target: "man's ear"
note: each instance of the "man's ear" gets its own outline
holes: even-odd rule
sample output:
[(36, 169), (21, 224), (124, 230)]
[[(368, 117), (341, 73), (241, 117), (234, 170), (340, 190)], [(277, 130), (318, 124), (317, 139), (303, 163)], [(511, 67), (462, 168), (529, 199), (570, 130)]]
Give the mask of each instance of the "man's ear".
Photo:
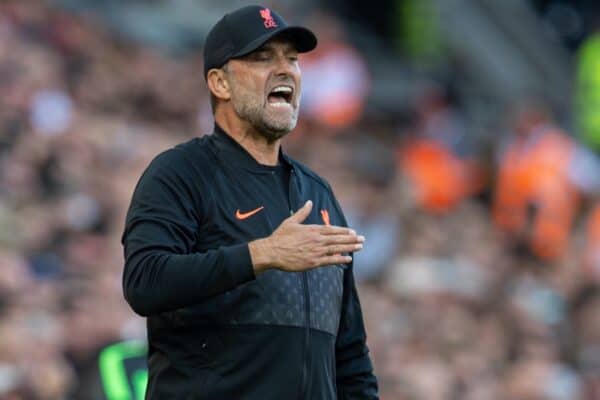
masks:
[(207, 76), (207, 84), (209, 89), (214, 96), (221, 100), (229, 100), (231, 96), (229, 84), (224, 70), (215, 68), (209, 70)]

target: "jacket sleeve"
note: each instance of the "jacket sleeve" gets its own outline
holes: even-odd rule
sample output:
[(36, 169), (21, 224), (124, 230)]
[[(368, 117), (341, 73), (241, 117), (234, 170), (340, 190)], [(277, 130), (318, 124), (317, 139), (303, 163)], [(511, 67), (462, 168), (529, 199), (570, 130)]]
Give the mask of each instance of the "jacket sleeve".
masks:
[(198, 239), (199, 225), (203, 219), (199, 190), (193, 186), (202, 184), (190, 177), (190, 165), (183, 163), (180, 150), (172, 149), (158, 156), (142, 175), (134, 192), (127, 216), (122, 241), (124, 247), (125, 263), (123, 277), (124, 296), (134, 311), (143, 316), (165, 312), (196, 304), (207, 298), (230, 290), (238, 285), (255, 278), (247, 244), (228, 245), (204, 252), (194, 252)]
[[(336, 344), (336, 381), (338, 400), (378, 400), (378, 385), (369, 355), (369, 351), (366, 342), (366, 333), (360, 304), (353, 274), (353, 261), (348, 264), (344, 271), (344, 289), (342, 303), (342, 309)], [(334, 197), (335, 206), (343, 220), (343, 225), (348, 226), (340, 207)]]

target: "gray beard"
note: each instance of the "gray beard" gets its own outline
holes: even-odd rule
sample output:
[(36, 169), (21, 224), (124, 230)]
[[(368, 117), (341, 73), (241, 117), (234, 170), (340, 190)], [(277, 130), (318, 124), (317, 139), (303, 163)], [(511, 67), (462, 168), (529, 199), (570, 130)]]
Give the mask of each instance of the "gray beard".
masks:
[(232, 102), (235, 113), (242, 119), (247, 121), (264, 137), (270, 142), (272, 142), (282, 138), (294, 129), (297, 123), (297, 112), (294, 113), (292, 120), (288, 123), (276, 123), (279, 121), (269, 121), (267, 116), (265, 116), (265, 110), (256, 102), (249, 99), (238, 99), (238, 101), (234, 101)]

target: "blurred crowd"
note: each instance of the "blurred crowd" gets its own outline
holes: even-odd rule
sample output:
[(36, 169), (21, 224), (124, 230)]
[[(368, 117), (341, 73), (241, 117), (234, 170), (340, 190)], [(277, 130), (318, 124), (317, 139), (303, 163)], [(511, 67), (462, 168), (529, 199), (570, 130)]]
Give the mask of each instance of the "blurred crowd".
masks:
[[(368, 238), (364, 250), (355, 256), (355, 267), (371, 351), (383, 399), (404, 400), (577, 400), (600, 399), (600, 210), (595, 201), (600, 190), (600, 165), (597, 155), (577, 141), (553, 116), (551, 109), (540, 98), (520, 99), (500, 114), (498, 127), (483, 139), (470, 137), (460, 103), (444, 85), (430, 85), (415, 97), (409, 108), (393, 118), (366, 113), (370, 79), (364, 58), (344, 38), (343, 29), (331, 16), (317, 15), (314, 20), (320, 40), (319, 51), (301, 59), (305, 95), (299, 126), (285, 141), (284, 149), (316, 170), (331, 183), (353, 227)], [(97, 360), (102, 349), (115, 342), (145, 337), (145, 321), (134, 314), (123, 299), (121, 281), (123, 261), (120, 240), (129, 199), (141, 173), (155, 155), (177, 143), (210, 132), (213, 124), (199, 56), (174, 57), (111, 35), (95, 23), (34, 1), (0, 1), (0, 310), (0, 398), (10, 400), (103, 399)]]

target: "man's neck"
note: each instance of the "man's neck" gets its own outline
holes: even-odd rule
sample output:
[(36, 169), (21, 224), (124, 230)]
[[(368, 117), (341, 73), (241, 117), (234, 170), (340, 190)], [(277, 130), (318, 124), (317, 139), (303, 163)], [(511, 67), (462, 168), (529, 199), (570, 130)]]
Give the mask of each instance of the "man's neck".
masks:
[(243, 147), (259, 164), (273, 166), (277, 165), (281, 140), (280, 139), (270, 142), (251, 125), (245, 121), (242, 121), (237, 118), (227, 118), (221, 115), (215, 115), (215, 121), (222, 129), (227, 134)]

